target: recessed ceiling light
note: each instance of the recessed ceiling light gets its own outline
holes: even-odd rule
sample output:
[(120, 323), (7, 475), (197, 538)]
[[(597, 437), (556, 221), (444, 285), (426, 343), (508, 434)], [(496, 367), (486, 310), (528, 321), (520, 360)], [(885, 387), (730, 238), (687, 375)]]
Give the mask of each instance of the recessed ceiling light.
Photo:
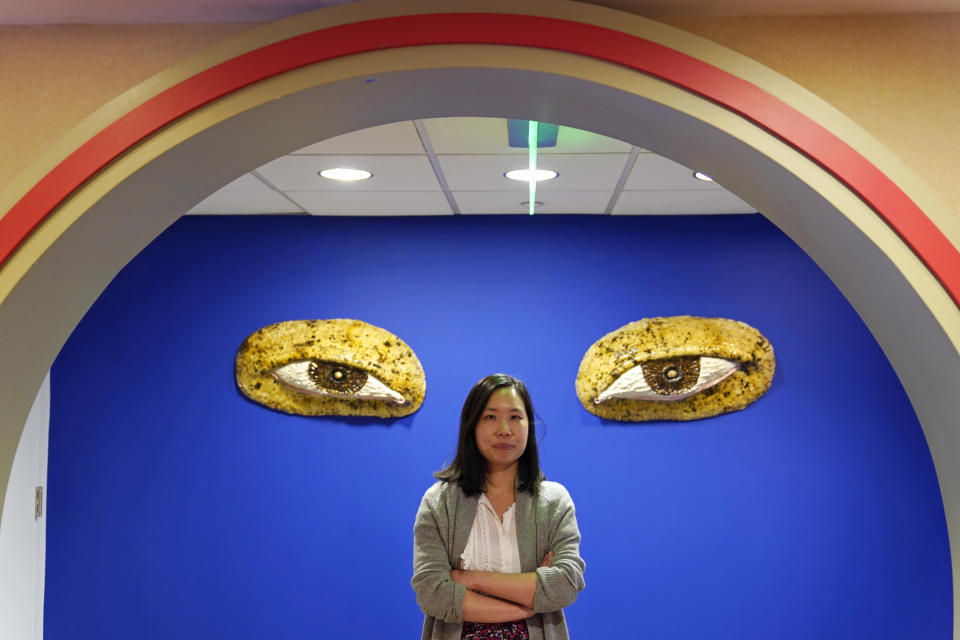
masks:
[(359, 169), (341, 168), (336, 168), (326, 169), (319, 172), (320, 176), (328, 179), (340, 181), (356, 181), (369, 179), (372, 175), (371, 172)]
[[(530, 182), (530, 169), (519, 169), (505, 172), (504, 175), (508, 179), (525, 182)], [(538, 182), (553, 179), (557, 177), (558, 173), (555, 171), (544, 169), (536, 169), (534, 175), (534, 181)]]
[(700, 171), (696, 171), (693, 175), (696, 179), (703, 181), (712, 182), (714, 181), (710, 176)]

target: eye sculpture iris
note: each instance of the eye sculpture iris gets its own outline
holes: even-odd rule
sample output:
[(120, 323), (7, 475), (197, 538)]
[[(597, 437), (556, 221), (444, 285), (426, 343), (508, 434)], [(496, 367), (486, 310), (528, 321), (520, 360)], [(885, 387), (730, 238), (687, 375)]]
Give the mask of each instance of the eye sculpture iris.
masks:
[(380, 328), (358, 320), (336, 319), (332, 320), (305, 320), (281, 322), (260, 329), (249, 336), (238, 350), (235, 366), (238, 389), (250, 399), (271, 408), (298, 415), (357, 415), (389, 418), (408, 415), (419, 409), (425, 394), (425, 380), (423, 370), (415, 354), (400, 338)]
[(586, 352), (576, 382), (578, 398), (587, 410), (603, 418), (633, 422), (655, 420), (690, 420), (708, 417), (744, 408), (764, 394), (770, 385), (775, 367), (772, 346), (757, 330), (743, 323), (727, 319), (679, 316), (646, 319), (631, 323), (604, 336)]
[(644, 380), (657, 394), (676, 397), (696, 385), (700, 372), (700, 358), (687, 356), (647, 362), (641, 364)]
[(346, 367), (333, 363), (313, 360), (309, 363), (308, 374), (311, 380), (319, 387), (341, 394), (349, 395), (360, 391), (367, 382), (368, 376), (365, 372), (354, 368)]

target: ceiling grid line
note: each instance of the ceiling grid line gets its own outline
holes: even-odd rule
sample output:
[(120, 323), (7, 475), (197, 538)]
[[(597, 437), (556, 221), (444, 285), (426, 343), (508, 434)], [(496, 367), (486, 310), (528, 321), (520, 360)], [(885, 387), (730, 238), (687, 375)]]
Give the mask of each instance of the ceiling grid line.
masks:
[(450, 189), (431, 142), (423, 120), (419, 119), (414, 119), (413, 123), (419, 136), (425, 152), (439, 184), (442, 192), (450, 207), (453, 215), (460, 215), (461, 213), (453, 194)]
[(634, 166), (641, 151), (640, 147), (634, 146), (631, 149), (620, 176), (614, 188), (607, 205), (604, 210), (604, 215), (612, 215), (614, 209), (625, 185), (632, 172)]
[(258, 180), (271, 190), (275, 192), (294, 206), (300, 209), (300, 215), (310, 215), (307, 209), (299, 203), (294, 200), (289, 194), (279, 189), (274, 185), (257, 170), (249, 172)]

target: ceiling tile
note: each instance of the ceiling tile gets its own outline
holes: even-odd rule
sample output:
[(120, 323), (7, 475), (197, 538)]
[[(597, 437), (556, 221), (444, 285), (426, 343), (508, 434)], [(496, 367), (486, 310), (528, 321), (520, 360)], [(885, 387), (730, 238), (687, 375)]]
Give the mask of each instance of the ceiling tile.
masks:
[(232, 181), (220, 189), (220, 191), (271, 191), (271, 189), (255, 176), (251, 173), (247, 173)]
[[(537, 201), (544, 203), (536, 207), (536, 214), (603, 214), (611, 194), (607, 191), (553, 191), (548, 193), (537, 193)], [(452, 193), (462, 214), (529, 214), (528, 205), (522, 204), (527, 201), (527, 193), (521, 192), (464, 191)]]
[[(290, 155), (276, 159), (256, 171), (280, 191), (339, 191), (352, 193), (367, 191), (431, 191), (440, 189), (432, 168), (426, 156), (398, 155)], [(374, 173), (371, 179), (351, 183), (339, 182), (322, 178), (318, 174), (322, 169), (340, 167), (365, 169)]]
[[(293, 213), (301, 211), (271, 188), (291, 194), (306, 210), (318, 215), (409, 215), (450, 214), (450, 210), (423, 149), (413, 122), (405, 121), (348, 134), (322, 142), (268, 163), (254, 172), (238, 178), (190, 210), (195, 213)], [(527, 201), (528, 184), (505, 179), (504, 171), (526, 166), (526, 151), (507, 147), (506, 121), (501, 118), (444, 118), (424, 120), (448, 184), (463, 213), (526, 213), (520, 202)], [(576, 148), (587, 153), (540, 153), (538, 166), (558, 170), (559, 178), (537, 184), (537, 199), (544, 202), (538, 213), (602, 213), (630, 156), (630, 145), (606, 137), (561, 127), (557, 150)], [(695, 180), (690, 169), (656, 154), (639, 153), (614, 212), (620, 214), (740, 213), (754, 210), (716, 184)], [(336, 166), (366, 168), (375, 174), (370, 180), (350, 184), (326, 180), (316, 175), (321, 169)], [(612, 148), (620, 153), (598, 153)]]
[(287, 194), (310, 213), (316, 215), (451, 215), (450, 206), (441, 192), (389, 192), (385, 191), (341, 192), (294, 191)]
[(649, 190), (645, 191), (622, 191), (612, 213), (629, 215), (652, 214), (714, 214), (755, 213), (757, 210), (727, 191), (714, 191)]
[[(575, 155), (557, 154), (542, 158), (537, 167), (558, 171), (559, 176), (553, 180), (538, 182), (537, 191), (561, 190), (565, 191), (584, 190), (611, 190), (615, 187), (629, 154), (589, 154)], [(513, 169), (521, 169), (527, 167), (525, 157), (505, 155), (446, 155), (437, 156), (451, 191), (512, 191), (523, 192), (527, 190), (527, 183), (508, 179), (502, 174)]]
[(292, 154), (334, 155), (365, 154), (415, 155), (424, 153), (424, 149), (412, 120), (394, 123), (378, 126), (345, 134), (319, 142), (296, 151)]
[[(440, 154), (504, 154), (527, 155), (527, 148), (513, 148), (508, 145), (507, 120), (503, 118), (436, 118), (423, 120), (435, 153)], [(586, 153), (628, 153), (632, 146), (621, 141), (594, 133), (568, 127), (560, 126), (558, 134), (556, 147), (544, 147), (539, 149), (540, 154), (567, 153), (581, 154)]]
[(656, 189), (677, 190), (710, 190), (719, 191), (724, 189), (716, 183), (699, 180), (693, 177), (693, 170), (657, 154), (649, 153), (640, 153), (624, 186), (628, 190)]
[(187, 214), (265, 214), (288, 213), (303, 213), (303, 211), (280, 194), (267, 188), (261, 184), (264, 190), (221, 190), (208, 197), (189, 210)]

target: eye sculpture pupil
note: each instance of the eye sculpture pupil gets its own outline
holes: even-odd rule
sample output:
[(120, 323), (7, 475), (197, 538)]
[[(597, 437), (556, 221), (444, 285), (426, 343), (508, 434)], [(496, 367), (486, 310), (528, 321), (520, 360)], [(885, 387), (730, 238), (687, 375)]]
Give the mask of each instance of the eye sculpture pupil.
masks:
[(687, 391), (695, 386), (700, 376), (700, 356), (680, 356), (672, 358), (655, 360), (642, 363), (642, 367), (644, 379), (651, 389), (661, 395), (670, 395)]
[(335, 363), (314, 360), (309, 363), (308, 374), (310, 379), (320, 388), (337, 393), (346, 394), (353, 394), (363, 388), (367, 381), (367, 372)]

